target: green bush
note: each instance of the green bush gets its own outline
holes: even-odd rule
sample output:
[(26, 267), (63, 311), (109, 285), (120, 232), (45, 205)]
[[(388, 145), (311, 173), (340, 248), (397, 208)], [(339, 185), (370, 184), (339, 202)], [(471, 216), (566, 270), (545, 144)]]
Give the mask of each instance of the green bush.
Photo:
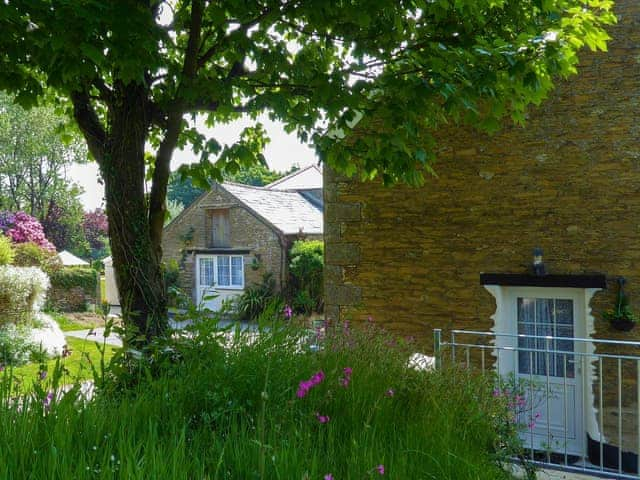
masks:
[[(388, 346), (388, 336), (352, 333), (348, 338), (328, 338), (318, 353), (305, 348), (304, 333), (272, 326), (258, 335), (238, 332), (224, 335), (199, 323), (189, 333), (154, 345), (146, 361), (118, 356), (105, 373), (108, 383), (98, 383), (96, 394), (79, 408), (79, 386), (60, 399), (52, 393), (58, 377), (52, 372), (24, 402), (11, 401), (6, 381), (0, 388), (0, 478), (19, 479), (27, 472), (30, 478), (74, 479), (113, 478), (142, 479), (321, 479), (330, 474), (336, 479), (379, 478), (377, 468), (382, 464), (388, 479), (497, 480), (510, 478), (500, 461), (514, 452), (504, 447), (512, 444), (513, 430), (504, 431), (503, 425), (508, 424), (508, 410), (492, 396), (492, 380), (461, 371), (419, 372), (406, 368), (407, 349)], [(324, 378), (299, 398), (300, 383), (321, 373)]]
[(11, 241), (6, 237), (0, 233), (0, 265), (8, 265), (12, 263), (14, 259), (15, 253), (13, 249)]
[(269, 305), (280, 300), (276, 292), (276, 284), (272, 273), (268, 272), (263, 275), (262, 283), (247, 287), (243, 293), (234, 300), (232, 309), (233, 308), (240, 319), (247, 320), (255, 320), (262, 314)]
[(301, 240), (295, 242), (290, 251), (290, 263), (289, 267), (291, 276), (291, 281), (290, 283), (292, 302), (294, 310), (300, 313), (310, 314), (314, 311), (321, 312), (323, 308), (323, 276), (324, 254), (324, 242), (317, 240), (313, 240), (305, 241)]
[(178, 262), (174, 260), (171, 260), (162, 264), (164, 282), (168, 298), (168, 302), (169, 306), (173, 307), (177, 306), (181, 296), (180, 285), (180, 271)]
[(38, 267), (19, 267), (11, 265), (0, 266), (0, 325), (11, 323), (16, 324), (28, 324), (32, 320), (34, 312), (40, 311), (45, 301), (47, 291), (50, 285), (49, 277)]
[(51, 287), (48, 298), (48, 308), (61, 311), (85, 311), (89, 301), (96, 302), (98, 276), (97, 271), (90, 267), (70, 266), (59, 269), (50, 275)]
[(36, 349), (36, 345), (31, 341), (30, 332), (31, 330), (29, 326), (25, 325), (5, 324), (7, 325), (0, 325), (0, 366), (17, 366), (22, 365), (28, 362), (31, 356)]
[(15, 253), (13, 264), (17, 266), (28, 267), (36, 267), (41, 268), (46, 274), (51, 275), (62, 268), (62, 264), (55, 251), (46, 250), (31, 241), (26, 243), (14, 244), (13, 248)]

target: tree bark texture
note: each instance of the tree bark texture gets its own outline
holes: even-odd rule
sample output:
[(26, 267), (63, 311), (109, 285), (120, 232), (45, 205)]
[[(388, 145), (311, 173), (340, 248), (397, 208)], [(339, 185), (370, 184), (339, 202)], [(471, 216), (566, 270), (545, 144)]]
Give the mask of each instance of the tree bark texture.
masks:
[(109, 119), (109, 131), (105, 143), (104, 156), (100, 162), (101, 172), (104, 180), (111, 249), (123, 318), (125, 325), (134, 325), (146, 341), (164, 332), (167, 326), (167, 301), (161, 266), (162, 253), (159, 244), (162, 238), (151, 234), (148, 205), (145, 193), (145, 173), (144, 152), (149, 126), (145, 87), (130, 84), (126, 86), (118, 85), (115, 90), (115, 104)]

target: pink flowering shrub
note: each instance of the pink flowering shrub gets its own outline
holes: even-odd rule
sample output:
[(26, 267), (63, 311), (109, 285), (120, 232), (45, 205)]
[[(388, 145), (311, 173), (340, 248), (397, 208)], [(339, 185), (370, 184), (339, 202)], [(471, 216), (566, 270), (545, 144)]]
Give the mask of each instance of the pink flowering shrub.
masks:
[(14, 213), (5, 211), (0, 213), (0, 230), (14, 243), (18, 244), (31, 242), (46, 250), (55, 252), (55, 247), (46, 237), (41, 223), (35, 218), (22, 211)]

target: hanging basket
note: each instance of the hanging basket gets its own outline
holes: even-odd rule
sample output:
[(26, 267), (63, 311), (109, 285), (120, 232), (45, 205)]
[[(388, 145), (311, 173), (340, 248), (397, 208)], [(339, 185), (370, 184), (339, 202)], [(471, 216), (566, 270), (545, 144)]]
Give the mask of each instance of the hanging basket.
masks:
[(613, 328), (617, 330), (626, 332), (631, 330), (635, 327), (636, 323), (632, 320), (625, 318), (616, 318), (611, 320), (611, 324)]

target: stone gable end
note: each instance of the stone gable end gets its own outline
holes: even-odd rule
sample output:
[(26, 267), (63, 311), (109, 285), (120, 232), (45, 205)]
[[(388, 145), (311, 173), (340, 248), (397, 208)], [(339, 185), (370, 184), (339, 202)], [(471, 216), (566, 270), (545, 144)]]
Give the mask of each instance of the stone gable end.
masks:
[(200, 197), (165, 228), (163, 242), (163, 261), (175, 260), (181, 267), (180, 286), (187, 291), (195, 292), (195, 250), (207, 248), (208, 225), (205, 212), (209, 209), (228, 208), (229, 212), (231, 248), (249, 250), (244, 254), (245, 276), (245, 286), (260, 283), (265, 272), (272, 272), (279, 288), (283, 285), (284, 263), (286, 254), (283, 250), (283, 242), (274, 229), (259, 218), (233, 196), (218, 185), (214, 185), (211, 190)]

